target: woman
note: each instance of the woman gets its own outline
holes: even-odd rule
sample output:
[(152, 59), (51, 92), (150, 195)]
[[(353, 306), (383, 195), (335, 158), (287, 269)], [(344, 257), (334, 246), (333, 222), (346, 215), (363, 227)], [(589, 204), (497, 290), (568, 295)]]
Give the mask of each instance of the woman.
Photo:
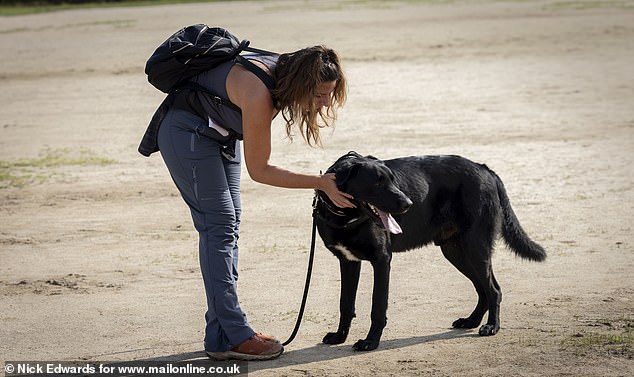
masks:
[[(161, 154), (174, 181), (190, 209), (195, 227), (199, 233), (199, 257), (206, 293), (208, 309), (206, 315), (205, 350), (210, 357), (217, 359), (261, 360), (275, 358), (283, 352), (283, 347), (274, 337), (256, 333), (249, 325), (239, 305), (236, 290), (238, 250), (237, 244), (240, 219), (240, 182), (241, 160), (240, 145), (235, 143), (235, 153), (222, 153), (234, 149), (234, 144), (227, 145), (204, 135), (212, 129), (222, 135), (233, 134), (242, 135), (245, 161), (248, 172), (254, 181), (284, 188), (320, 189), (339, 207), (353, 207), (350, 196), (338, 190), (333, 175), (312, 175), (296, 173), (270, 164), (271, 144), (271, 121), (279, 111), (285, 120), (287, 135), (292, 138), (292, 130), (295, 126), (309, 145), (320, 145), (320, 128), (331, 124), (336, 117), (335, 109), (346, 101), (346, 82), (337, 54), (332, 50), (319, 45), (279, 56), (253, 55), (227, 62), (194, 78), (195, 82), (235, 104), (240, 111), (211, 100), (197, 91), (194, 97), (177, 98), (173, 107), (166, 115), (159, 130), (158, 143)], [(271, 91), (264, 82), (272, 77), (274, 81)]]

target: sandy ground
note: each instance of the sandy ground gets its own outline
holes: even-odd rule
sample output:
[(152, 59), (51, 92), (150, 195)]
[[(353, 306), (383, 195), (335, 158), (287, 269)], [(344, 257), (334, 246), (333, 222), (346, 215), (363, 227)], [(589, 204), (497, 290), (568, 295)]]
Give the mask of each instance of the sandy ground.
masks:
[[(467, 280), (432, 247), (397, 255), (393, 260), (389, 320), (379, 349), (365, 354), (350, 348), (369, 328), (371, 268), (364, 266), (357, 307), (358, 313), (346, 345), (326, 346), (319, 342), (338, 323), (338, 261), (319, 243), (306, 314), (298, 337), (278, 360), (248, 364), (251, 376), (365, 376), (369, 375), (476, 376), (633, 376), (634, 238), (632, 234), (634, 201), (634, 1), (546, 1), (392, 2), (268, 1), (84, 10), (0, 19), (0, 154), (0, 366), (7, 360), (83, 360), (87, 361), (184, 360), (202, 358), (204, 294), (197, 261), (197, 234), (158, 154), (147, 159), (135, 152), (144, 128), (163, 95), (148, 85), (142, 68), (153, 49), (178, 27), (199, 22), (225, 27), (259, 47), (286, 52), (322, 42), (340, 51), (349, 79), (349, 98), (334, 133), (327, 132), (322, 149), (311, 149), (298, 140), (291, 144), (284, 138), (281, 123), (274, 123), (274, 163), (299, 171), (317, 173), (349, 149), (383, 158), (423, 154), (459, 154), (491, 166), (503, 179), (517, 215), (527, 232), (548, 250), (549, 260), (540, 264), (518, 260), (500, 243), (493, 265), (504, 294), (501, 331), (494, 337), (480, 338), (475, 331), (451, 331), (450, 322), (471, 312), (477, 296)], [(286, 339), (293, 327), (302, 294), (310, 237), (312, 191), (271, 188), (255, 183), (243, 174), (243, 218), (239, 285), (241, 302), (254, 328)]]

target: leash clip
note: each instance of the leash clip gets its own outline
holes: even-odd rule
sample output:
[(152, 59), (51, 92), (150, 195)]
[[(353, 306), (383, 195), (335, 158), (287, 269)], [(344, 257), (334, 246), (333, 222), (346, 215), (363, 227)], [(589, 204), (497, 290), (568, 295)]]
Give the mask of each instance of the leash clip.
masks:
[(314, 190), (314, 195), (312, 205), (313, 210), (316, 210), (317, 206), (318, 196), (318, 190)]

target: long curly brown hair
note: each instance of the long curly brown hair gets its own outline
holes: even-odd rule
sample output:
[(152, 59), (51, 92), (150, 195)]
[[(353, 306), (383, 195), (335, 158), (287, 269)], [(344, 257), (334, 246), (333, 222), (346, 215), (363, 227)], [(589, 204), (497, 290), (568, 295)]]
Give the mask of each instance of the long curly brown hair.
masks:
[[(320, 128), (333, 126), (336, 119), (336, 109), (342, 106), (346, 100), (346, 80), (337, 54), (334, 50), (321, 46), (314, 46), (293, 52), (280, 55), (274, 71), (276, 86), (272, 93), (275, 107), (280, 110), (286, 123), (286, 132), (291, 141), (293, 134), (292, 129), (295, 124), (309, 145), (321, 145)], [(321, 83), (335, 81), (336, 84), (328, 105), (319, 109), (315, 104), (316, 90)]]

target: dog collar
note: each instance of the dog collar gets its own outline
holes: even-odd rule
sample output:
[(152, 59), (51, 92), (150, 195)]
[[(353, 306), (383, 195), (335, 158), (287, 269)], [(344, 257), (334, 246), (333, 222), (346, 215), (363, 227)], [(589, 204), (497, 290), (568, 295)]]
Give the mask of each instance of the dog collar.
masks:
[[(358, 216), (352, 216), (344, 211), (335, 206), (324, 198), (322, 192), (317, 192), (316, 197), (316, 216), (331, 227), (343, 229), (351, 228), (368, 220), (369, 216), (361, 211), (360, 210)], [(343, 224), (335, 223), (321, 213), (320, 208), (325, 210), (329, 213), (343, 220), (347, 220)]]

